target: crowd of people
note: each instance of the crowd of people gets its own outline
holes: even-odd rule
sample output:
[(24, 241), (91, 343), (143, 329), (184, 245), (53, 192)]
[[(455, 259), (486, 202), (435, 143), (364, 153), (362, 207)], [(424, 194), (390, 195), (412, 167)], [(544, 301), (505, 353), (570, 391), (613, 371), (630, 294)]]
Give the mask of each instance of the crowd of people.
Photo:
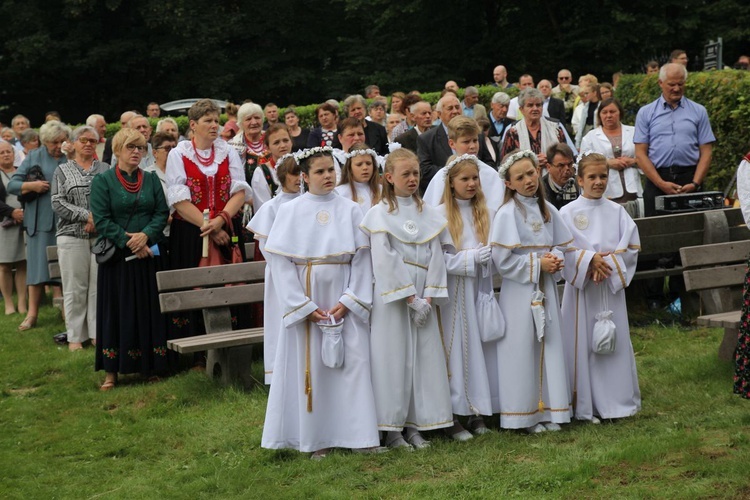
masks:
[[(573, 418), (592, 422), (635, 415), (641, 404), (624, 292), (635, 272), (640, 239), (633, 218), (655, 215), (655, 196), (700, 191), (709, 167), (714, 138), (705, 108), (683, 96), (687, 70), (679, 57), (657, 69), (662, 96), (639, 111), (635, 127), (624, 125), (615, 87), (586, 74), (573, 86), (570, 70), (559, 70), (557, 86), (526, 74), (518, 78), (519, 95), (513, 99), (501, 90), (511, 85), (504, 65), (493, 70), (495, 92), (488, 110), (478, 102), (477, 88), (467, 86), (461, 99), (450, 81), (434, 108), (415, 92), (381, 97), (378, 86), (367, 86), (365, 93), (318, 105), (316, 128), (304, 130), (293, 107), (280, 116), (276, 104), (227, 106), (228, 123), (220, 125), (220, 108), (207, 98), (191, 106), (185, 138), (171, 118), (160, 119), (153, 135), (148, 119), (134, 111), (121, 114), (122, 130), (105, 140), (106, 123), (102, 115), (91, 115), (85, 125), (72, 130), (55, 116), (34, 132), (25, 116), (13, 118), (10, 141), (0, 141), (0, 279), (6, 314), (26, 313), (19, 330), (34, 328), (45, 285), (59, 285), (48, 276), (46, 247), (57, 245), (69, 350), (76, 351), (91, 343), (96, 349), (96, 369), (106, 372), (101, 390), (115, 389), (119, 374), (137, 373), (154, 380), (177, 370), (177, 354), (167, 350), (167, 339), (202, 334), (200, 314), (161, 315), (155, 277), (157, 271), (245, 261), (243, 240), (257, 239), (255, 260), (267, 260), (264, 308), (235, 311), (236, 324), (264, 326), (264, 366), (270, 391), (262, 444), (266, 448), (293, 448), (321, 459), (334, 447), (372, 454), (393, 447), (423, 448), (430, 445), (421, 432), (440, 429), (461, 442), (488, 431), (485, 418), (499, 414), (499, 427), (536, 433), (557, 430)], [(735, 390), (748, 397), (746, 361), (739, 361)], [(496, 274), (504, 278), (498, 300), (491, 285)], [(159, 118), (159, 104), (149, 103), (147, 116)], [(201, 353), (192, 360), (197, 370), (206, 364)], [(566, 281), (562, 300), (558, 297), (557, 282)], [(19, 306), (11, 300), (15, 280)]]

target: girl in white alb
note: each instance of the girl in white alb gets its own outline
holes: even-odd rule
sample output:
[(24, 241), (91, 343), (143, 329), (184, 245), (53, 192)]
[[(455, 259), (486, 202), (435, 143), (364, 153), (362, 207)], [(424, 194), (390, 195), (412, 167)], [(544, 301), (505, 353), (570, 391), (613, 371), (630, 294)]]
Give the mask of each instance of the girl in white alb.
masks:
[[(372, 387), (370, 379), (369, 332), (368, 324), (372, 297), (372, 272), (368, 239), (358, 228), (362, 218), (361, 210), (356, 204), (334, 193), (335, 169), (329, 148), (314, 148), (299, 155), (302, 176), (309, 186), (309, 192), (280, 206), (264, 248), (271, 271), (276, 288), (283, 318), (275, 356), (273, 379), (270, 389), (261, 446), (272, 449), (289, 448), (313, 453), (312, 458), (321, 460), (334, 446), (369, 452), (380, 450)], [(326, 356), (329, 337), (323, 329), (332, 322), (338, 324), (344, 321), (337, 345), (343, 348), (342, 364), (333, 363)]]
[[(481, 290), (492, 295), (492, 276), (491, 247), (487, 244), (490, 225), (490, 216), (480, 182), (479, 160), (473, 155), (462, 155), (451, 160), (448, 165), (435, 175), (445, 177), (442, 203), (438, 208), (447, 219), (451, 245), (445, 246), (444, 255), (448, 276), (449, 305), (440, 308), (443, 329), (442, 334), (448, 363), (452, 405), (454, 416), (469, 416), (468, 424), (471, 429), (480, 434), (489, 431), (480, 415), (492, 415), (490, 387), (482, 340), (480, 336), (476, 304)], [(472, 436), (455, 417), (453, 426), (445, 431), (454, 439), (461, 441), (470, 440)]]
[(378, 169), (378, 154), (363, 143), (356, 143), (351, 147), (349, 152), (345, 154), (346, 160), (342, 172), (340, 184), (335, 188), (338, 194), (358, 203), (362, 209), (364, 215), (374, 205), (380, 201), (381, 184)]
[(505, 202), (496, 213), (491, 230), (492, 260), (503, 279), (499, 300), (506, 323), (506, 334), (497, 343), (497, 363), (498, 393), (492, 397), (496, 412), (500, 412), (500, 425), (504, 428), (519, 429), (524, 428), (533, 433), (560, 429), (559, 424), (570, 422), (570, 395), (565, 364), (557, 284), (563, 265), (563, 252), (573, 238), (554, 207), (544, 199), (544, 191), (540, 181), (536, 154), (527, 150), (508, 154), (500, 169), (500, 175), (506, 180)]
[[(291, 153), (280, 158), (277, 164), (276, 170), (281, 188), (281, 192), (261, 207), (247, 225), (247, 229), (253, 233), (264, 259), (268, 258), (265, 252), (265, 244), (279, 208), (284, 204), (298, 197), (300, 193), (300, 171), (296, 158)], [(282, 317), (281, 306), (277, 297), (276, 286), (272, 278), (271, 268), (268, 264), (265, 269), (264, 287), (263, 320), (264, 336), (263, 340), (265, 383), (271, 384), (276, 348), (279, 332), (282, 327)]]
[[(419, 182), (419, 164), (415, 154), (405, 149), (397, 149), (386, 159), (382, 200), (368, 211), (360, 227), (370, 236), (375, 284), (370, 340), (373, 390), (375, 394), (378, 429), (387, 431), (385, 444), (392, 447), (407, 446), (422, 448), (429, 445), (418, 431), (451, 427), (453, 420), (446, 364), (435, 306), (447, 304), (447, 279), (440, 237), (447, 223), (436, 209), (423, 204), (417, 193)], [(401, 433), (406, 427), (406, 442)]]
[[(640, 243), (637, 227), (623, 206), (604, 197), (609, 173), (606, 157), (597, 153), (583, 153), (578, 164), (577, 180), (582, 189), (582, 196), (561, 209), (560, 214), (573, 235), (575, 251), (566, 253), (563, 275), (566, 281), (562, 308), (564, 337), (569, 380), (573, 390), (573, 410), (576, 418), (599, 423), (599, 418), (618, 418), (632, 416), (641, 409), (641, 399), (634, 355), (630, 337), (625, 291), (635, 273)], [(593, 334), (598, 314), (608, 310), (612, 312), (612, 321), (616, 327), (614, 352), (603, 353), (596, 348)]]

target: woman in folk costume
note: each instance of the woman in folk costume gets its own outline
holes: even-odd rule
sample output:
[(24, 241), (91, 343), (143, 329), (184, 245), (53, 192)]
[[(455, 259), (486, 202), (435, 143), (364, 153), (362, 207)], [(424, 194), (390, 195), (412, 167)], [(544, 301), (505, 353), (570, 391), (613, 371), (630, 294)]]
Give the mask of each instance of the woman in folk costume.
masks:
[[(281, 205), (293, 200), (300, 195), (300, 170), (296, 158), (292, 153), (279, 158), (275, 168), (280, 186), (280, 193), (262, 206), (247, 225), (247, 229), (253, 233), (260, 251), (263, 256), (263, 260), (267, 260), (264, 248), (269, 233)], [(279, 332), (282, 327), (282, 315), (275, 285), (272, 278), (270, 265), (265, 267), (263, 314), (264, 337), (263, 341), (264, 357), (265, 384), (271, 384), (274, 361)]]
[[(237, 152), (218, 136), (220, 108), (211, 99), (201, 99), (190, 108), (188, 115), (193, 136), (192, 141), (182, 141), (168, 154), (166, 171), (168, 204), (175, 209), (170, 228), (170, 268), (175, 269), (198, 267), (202, 256), (203, 238), (208, 236), (224, 255), (229, 254), (236, 243), (230, 237), (230, 233), (237, 235), (241, 232), (241, 219), (238, 213), (245, 202), (250, 200), (252, 194), (243, 172), (243, 167)], [(204, 334), (201, 312), (172, 315), (170, 338), (180, 338)], [(205, 365), (202, 354), (196, 354), (196, 366)], [(249, 323), (242, 314), (239, 323)], [(239, 248), (244, 260), (244, 245), (240, 245)], [(204, 220), (204, 210), (208, 210), (208, 221)], [(226, 225), (228, 220), (231, 224), (231, 228)]]
[(498, 394), (493, 396), (493, 404), (501, 415), (500, 424), (502, 428), (523, 429), (533, 433), (560, 429), (559, 424), (570, 422), (570, 396), (562, 341), (559, 303), (556, 283), (563, 265), (563, 252), (573, 239), (555, 208), (544, 199), (544, 191), (539, 178), (537, 156), (533, 151), (526, 150), (508, 154), (499, 171), (506, 184), (505, 201), (494, 217), (491, 230), (492, 260), (503, 280), (499, 301), (506, 323), (505, 336), (497, 342)]
[(381, 186), (380, 175), (378, 171), (378, 154), (364, 143), (355, 143), (345, 155), (346, 161), (342, 169), (341, 180), (336, 189), (337, 193), (358, 203), (365, 214), (374, 205), (380, 201)]
[[(312, 148), (299, 156), (303, 179), (309, 186), (309, 192), (280, 207), (264, 247), (274, 282), (285, 286), (276, 290), (283, 314), (283, 327), (279, 335), (261, 446), (272, 449), (289, 448), (313, 453), (312, 458), (321, 459), (334, 447), (349, 448), (365, 452), (380, 451), (370, 376), (368, 326), (372, 297), (372, 271), (367, 237), (357, 228), (363, 216), (358, 205), (334, 193), (335, 171), (330, 148)], [(330, 337), (324, 333), (327, 324), (343, 321), (343, 329), (339, 338), (337, 355), (343, 354), (343, 364), (330, 363)]]
[(479, 435), (489, 431), (480, 415), (492, 415), (490, 387), (482, 342), (480, 335), (476, 306), (480, 289), (492, 294), (492, 276), (491, 247), (487, 244), (491, 218), (480, 183), (479, 161), (475, 155), (462, 155), (453, 159), (436, 176), (445, 176), (442, 203), (438, 208), (447, 219), (452, 244), (446, 247), (444, 255), (448, 276), (448, 289), (451, 303), (440, 309), (443, 340), (448, 364), (454, 424), (445, 431), (455, 440), (464, 441), (473, 437), (458, 421), (457, 416), (469, 416), (468, 427)]
[[(367, 213), (360, 227), (370, 235), (375, 285), (370, 340), (373, 390), (375, 394), (378, 428), (387, 432), (385, 442), (386, 446), (423, 448), (430, 445), (418, 431), (450, 427), (453, 423), (450, 394), (446, 364), (435, 306), (447, 304), (447, 279), (441, 244), (439, 237), (446, 225), (446, 221), (437, 210), (424, 204), (417, 193), (419, 182), (419, 164), (415, 154), (405, 149), (397, 149), (386, 159), (382, 200)], [(401, 433), (406, 428), (406, 441)]]
[[(577, 180), (582, 189), (582, 196), (561, 209), (560, 214), (573, 235), (575, 251), (566, 253), (563, 275), (566, 281), (562, 310), (567, 367), (573, 392), (573, 407), (575, 418), (599, 423), (599, 418), (618, 418), (632, 416), (640, 410), (641, 400), (635, 361), (628, 324), (625, 290), (635, 273), (640, 243), (637, 227), (622, 205), (603, 197), (607, 186), (608, 168), (606, 156), (589, 152), (581, 155), (578, 164)], [(615, 346), (600, 346), (597, 328), (602, 328), (602, 312), (611, 311), (614, 333)]]

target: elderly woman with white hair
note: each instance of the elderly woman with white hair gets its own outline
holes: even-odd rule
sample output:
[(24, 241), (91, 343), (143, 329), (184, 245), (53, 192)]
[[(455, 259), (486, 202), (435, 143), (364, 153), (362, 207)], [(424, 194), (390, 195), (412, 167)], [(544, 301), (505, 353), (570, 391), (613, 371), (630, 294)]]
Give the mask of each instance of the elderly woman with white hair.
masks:
[(533, 151), (537, 156), (539, 167), (546, 167), (548, 160), (545, 153), (550, 146), (559, 142), (566, 142), (565, 132), (558, 123), (544, 118), (542, 114), (543, 109), (544, 95), (536, 88), (526, 88), (519, 93), (518, 100), (519, 107), (524, 117), (508, 129), (503, 140), (501, 151), (501, 159), (510, 152), (517, 149)]
[(361, 95), (351, 95), (344, 100), (343, 112), (345, 116), (359, 120), (363, 127), (365, 134), (365, 141), (369, 147), (375, 151), (379, 155), (384, 156), (389, 153), (388, 144), (388, 137), (385, 127), (373, 121), (366, 120), (367, 110), (367, 103)]
[(238, 109), (238, 122), (240, 127), (240, 131), (229, 143), (238, 153), (244, 165), (247, 183), (251, 181), (254, 170), (259, 164), (268, 162), (270, 159), (270, 153), (264, 143), (263, 126), (264, 114), (263, 110), (258, 104), (252, 103), (245, 103)]
[(177, 142), (184, 140), (186, 139), (181, 136), (179, 131), (179, 127), (177, 123), (174, 119), (170, 117), (166, 117), (158, 121), (155, 129), (156, 133), (162, 132), (170, 134), (174, 136)]
[(93, 215), (90, 208), (91, 183), (96, 175), (109, 169), (109, 165), (95, 159), (95, 150), (99, 142), (99, 135), (92, 126), (82, 126), (74, 130), (71, 137), (72, 146), (75, 151), (74, 158), (58, 166), (52, 179), (51, 192), (52, 207), (57, 216), (57, 238), (58, 254), (63, 290), (65, 316), (69, 350), (74, 351), (83, 349), (83, 343), (90, 340), (95, 343), (96, 331), (97, 264), (91, 248), (95, 242), (96, 233)]
[(10, 194), (22, 195), (24, 206), (24, 226), (27, 236), (27, 284), (29, 288), (29, 300), (27, 316), (17, 329), (24, 331), (36, 326), (39, 308), (44, 290), (44, 285), (49, 283), (58, 284), (50, 278), (46, 250), (47, 246), (56, 246), (56, 215), (52, 209), (50, 187), (50, 182), (59, 164), (65, 163), (66, 159), (62, 152), (62, 144), (70, 138), (70, 127), (56, 120), (50, 120), (40, 127), (40, 139), (43, 146), (30, 152), (9, 182), (7, 189)]

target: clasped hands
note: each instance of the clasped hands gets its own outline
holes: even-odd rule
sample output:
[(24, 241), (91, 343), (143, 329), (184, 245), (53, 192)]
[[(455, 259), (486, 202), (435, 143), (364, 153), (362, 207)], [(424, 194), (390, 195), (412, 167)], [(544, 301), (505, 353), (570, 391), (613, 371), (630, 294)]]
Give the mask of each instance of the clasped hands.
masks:
[(131, 233), (125, 232), (129, 239), (126, 245), (136, 257), (140, 259), (153, 256), (153, 253), (148, 245), (148, 237), (144, 232), (135, 233)]
[(225, 246), (229, 244), (230, 238), (227, 232), (223, 228), (225, 222), (223, 217), (219, 216), (210, 220), (200, 228), (201, 233), (200, 234), (201, 237), (209, 236), (216, 245)]
[(611, 266), (603, 258), (611, 254), (609, 252), (605, 253), (597, 252), (590, 262), (588, 274), (593, 281), (598, 284), (611, 276), (612, 270)]
[(544, 254), (541, 258), (541, 267), (543, 271), (549, 274), (554, 274), (561, 271), (564, 266), (564, 260), (560, 258), (549, 252)]
[(325, 311), (319, 308), (314, 311), (308, 315), (308, 319), (313, 322), (316, 323), (327, 320), (329, 317), (333, 317), (335, 323), (337, 323), (345, 316), (348, 311), (348, 308), (340, 302), (331, 309), (327, 311)]

